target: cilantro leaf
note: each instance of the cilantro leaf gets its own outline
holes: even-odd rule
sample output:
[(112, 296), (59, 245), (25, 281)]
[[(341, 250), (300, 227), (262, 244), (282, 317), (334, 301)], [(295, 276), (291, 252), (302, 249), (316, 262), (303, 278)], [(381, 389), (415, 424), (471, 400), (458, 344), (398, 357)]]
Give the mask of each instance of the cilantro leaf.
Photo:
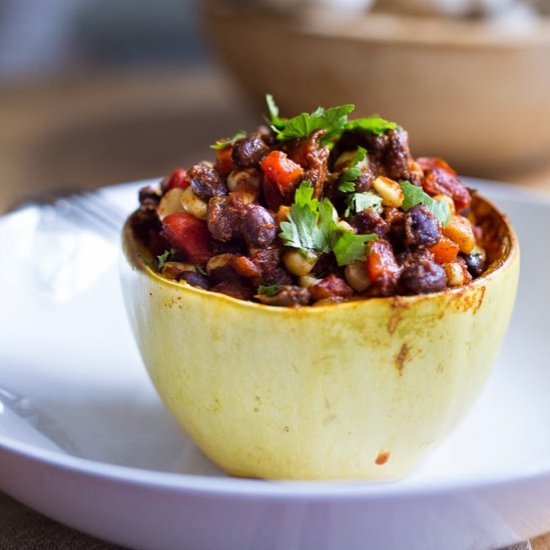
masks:
[(274, 284), (272, 285), (268, 285), (266, 286), (260, 285), (257, 290), (257, 294), (262, 295), (264, 295), (268, 297), (272, 297), (276, 295), (282, 288), (282, 285), (278, 284)]
[(358, 147), (347, 169), (343, 173), (339, 181), (338, 190), (344, 192), (352, 192), (356, 189), (354, 183), (361, 174), (362, 170), (360, 165), (365, 159), (367, 155), (366, 149), (362, 147)]
[(243, 130), (239, 130), (235, 135), (230, 138), (225, 139), (221, 139), (215, 142), (214, 144), (210, 145), (210, 148), (216, 150), (221, 150), (226, 148), (233, 144), (233, 143), (239, 139), (246, 137), (247, 132)]
[(380, 213), (382, 210), (382, 197), (372, 192), (368, 191), (361, 193), (355, 193), (349, 196), (348, 201), (348, 207), (345, 212), (345, 216), (348, 217), (352, 213), (358, 213), (369, 208), (373, 208), (375, 211)]
[(303, 181), (296, 192), (295, 199), (290, 211), (287, 215), (288, 222), (282, 222), (280, 236), (286, 245), (300, 250), (308, 256), (312, 256), (316, 252), (326, 253), (333, 252), (340, 266), (349, 264), (356, 260), (365, 258), (365, 243), (378, 237), (374, 234), (358, 235), (337, 225), (336, 221), (337, 213), (330, 200), (326, 198), (321, 201), (313, 198), (313, 189), (309, 181)]
[(407, 181), (403, 181), (399, 182), (404, 194), (404, 201), (402, 207), (404, 210), (408, 210), (418, 204), (422, 204), (426, 206), (440, 222), (443, 227), (447, 226), (450, 220), (451, 214), (448, 204), (444, 201), (437, 201), (423, 191), (421, 187), (414, 185)]
[(283, 121), (279, 117), (279, 109), (275, 102), (274, 97), (270, 94), (266, 94), (265, 98), (269, 113), (270, 121), (272, 125), (277, 126)]
[(313, 188), (309, 181), (303, 181), (296, 191), (294, 202), (287, 216), (288, 221), (280, 223), (281, 230), (280, 236), (286, 245), (306, 251), (330, 252), (330, 236), (332, 231), (334, 208), (328, 199), (324, 199), (321, 203), (313, 197)]
[(369, 117), (356, 119), (349, 122), (345, 125), (345, 130), (354, 130), (358, 129), (375, 134), (379, 136), (383, 135), (387, 131), (395, 129), (399, 127), (397, 123), (389, 121), (383, 118), (376, 116), (371, 116)]
[(290, 119), (281, 119), (277, 118), (272, 124), (272, 128), (275, 132), (276, 136), (279, 141), (284, 141), (292, 139), (306, 138), (313, 132), (320, 129), (327, 129), (327, 134), (322, 138), (321, 143), (325, 144), (330, 142), (334, 136), (340, 134), (348, 122), (347, 115), (353, 111), (355, 106), (350, 104), (339, 106), (326, 109), (319, 107), (311, 113), (302, 113)]
[(171, 260), (173, 256), (177, 253), (177, 249), (172, 248), (168, 250), (165, 250), (163, 254), (156, 257), (158, 261), (157, 270), (161, 271), (164, 267), (166, 263), (167, 262)]
[(337, 238), (333, 246), (333, 251), (335, 255), (338, 265), (342, 266), (350, 264), (358, 260), (365, 260), (366, 256), (365, 244), (369, 241), (375, 240), (377, 239), (377, 235), (373, 233), (369, 234), (356, 234), (351, 231), (341, 229)]

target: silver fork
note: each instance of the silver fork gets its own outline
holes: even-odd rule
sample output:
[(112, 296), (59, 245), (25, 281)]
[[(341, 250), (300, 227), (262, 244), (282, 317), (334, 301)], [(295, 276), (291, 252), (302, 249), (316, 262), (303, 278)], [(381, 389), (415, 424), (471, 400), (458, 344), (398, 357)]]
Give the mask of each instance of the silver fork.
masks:
[(32, 289), (50, 300), (64, 302), (90, 287), (116, 260), (125, 213), (104, 190), (89, 190), (60, 188), (40, 192), (15, 205), (10, 212), (23, 214), (23, 218), (15, 216), (12, 222), (7, 247), (18, 269), (0, 269), (0, 278), (21, 286), (23, 280)]
[(104, 193), (100, 190), (65, 188), (59, 188), (45, 190), (30, 196), (12, 207), (10, 211), (16, 211), (25, 208), (35, 206), (40, 208), (44, 216), (59, 217), (80, 227), (86, 228), (95, 233), (109, 239), (120, 233), (125, 214), (106, 199)]

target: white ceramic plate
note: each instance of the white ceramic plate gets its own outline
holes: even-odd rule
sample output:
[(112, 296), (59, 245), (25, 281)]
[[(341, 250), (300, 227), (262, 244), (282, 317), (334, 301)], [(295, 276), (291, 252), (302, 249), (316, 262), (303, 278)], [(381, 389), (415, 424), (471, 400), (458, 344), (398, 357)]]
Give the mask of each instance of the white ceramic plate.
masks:
[[(110, 541), (138, 549), (262, 550), (400, 548), (426, 549), (491, 549), (550, 530), (550, 373), (547, 348), (550, 305), (549, 201), (509, 187), (474, 182), (510, 214), (519, 234), (522, 248), (522, 276), (517, 306), (508, 338), (486, 389), (472, 412), (445, 444), (412, 476), (394, 483), (340, 482), (285, 483), (228, 478), (202, 456), (165, 411), (148, 380), (126, 322), (119, 287), (117, 263), (112, 257), (115, 244), (83, 250), (104, 270), (66, 299), (54, 301), (33, 289), (32, 275), (45, 260), (46, 251), (24, 265), (4, 253), (1, 261), (5, 272), (19, 274), (0, 282), (0, 489), (39, 511), (70, 526)], [(136, 185), (107, 188), (105, 196), (128, 211), (136, 204)], [(24, 222), (22, 212), (0, 219), (0, 242), (13, 244), (13, 223)]]

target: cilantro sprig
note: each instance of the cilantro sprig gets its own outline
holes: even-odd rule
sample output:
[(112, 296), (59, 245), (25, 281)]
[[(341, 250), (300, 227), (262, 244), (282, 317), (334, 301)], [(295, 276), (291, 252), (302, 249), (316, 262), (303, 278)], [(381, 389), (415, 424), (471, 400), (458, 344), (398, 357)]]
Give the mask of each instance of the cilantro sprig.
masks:
[(359, 260), (366, 260), (366, 251), (365, 246), (368, 241), (377, 240), (377, 235), (373, 233), (367, 234), (356, 234), (351, 231), (340, 228), (336, 239), (333, 246), (333, 252), (335, 255), (338, 265), (341, 266), (347, 265)]
[(279, 117), (279, 110), (272, 96), (268, 93), (266, 100), (270, 117), (270, 124), (279, 141), (286, 141), (292, 139), (306, 138), (313, 132), (321, 129), (326, 130), (326, 134), (321, 138), (320, 143), (324, 145), (331, 143), (334, 138), (340, 135), (348, 122), (348, 116), (356, 107), (352, 104), (347, 104), (340, 106), (328, 108), (319, 107), (311, 113), (304, 112), (294, 117), (287, 119)]
[(451, 214), (448, 204), (444, 201), (437, 201), (424, 192), (422, 188), (414, 185), (407, 181), (401, 181), (400, 184), (404, 194), (404, 199), (402, 207), (404, 210), (408, 210), (414, 206), (420, 204), (422, 204), (426, 206), (440, 222), (443, 227), (447, 226), (450, 220)]
[(338, 190), (344, 192), (351, 192), (355, 191), (355, 182), (362, 172), (361, 164), (365, 159), (367, 155), (366, 149), (360, 146), (355, 153), (351, 160), (347, 169), (341, 175), (338, 186)]
[(157, 270), (160, 272), (164, 267), (167, 262), (171, 261), (173, 257), (177, 252), (177, 250), (173, 248), (166, 250), (162, 254), (157, 256)]
[(257, 290), (257, 294), (260, 295), (264, 295), (268, 297), (272, 297), (279, 293), (282, 288), (282, 285), (278, 284), (275, 284), (271, 285), (260, 285)]
[(238, 140), (242, 138), (246, 137), (247, 133), (243, 130), (239, 130), (239, 131), (232, 136), (233, 137), (217, 140), (214, 144), (210, 145), (210, 148), (216, 150), (221, 150), (227, 148)]
[(345, 126), (345, 130), (357, 130), (357, 129), (376, 134), (376, 135), (380, 136), (391, 130), (399, 128), (399, 125), (396, 123), (377, 116), (371, 116), (369, 117), (356, 119), (348, 122)]
[(370, 191), (359, 193), (353, 193), (348, 195), (348, 206), (344, 214), (347, 217), (354, 213), (358, 213), (372, 207), (376, 212), (380, 213), (383, 209), (382, 204), (382, 197)]
[(344, 131), (357, 129), (378, 135), (382, 135), (388, 131), (399, 128), (398, 124), (377, 116), (348, 120), (348, 115), (355, 110), (355, 104), (345, 104), (340, 106), (328, 108), (319, 107), (309, 114), (305, 112), (289, 119), (280, 117), (278, 107), (272, 95), (266, 93), (266, 102), (269, 114), (268, 121), (278, 140), (282, 141), (307, 138), (313, 132), (320, 129), (326, 130), (326, 134), (320, 139), (320, 144), (332, 146), (334, 140), (340, 137)]
[(281, 230), (280, 237), (286, 245), (298, 249), (309, 258), (320, 253), (334, 252), (338, 265), (343, 266), (365, 258), (366, 254), (365, 247), (366, 242), (377, 238), (376, 234), (359, 235), (336, 224), (337, 213), (330, 200), (326, 198), (320, 201), (313, 197), (313, 189), (309, 181), (303, 181), (295, 192), (295, 199), (287, 216), (288, 221), (281, 223)]
[(309, 181), (303, 180), (295, 193), (295, 198), (287, 217), (288, 221), (280, 223), (281, 231), (280, 236), (286, 245), (307, 252), (315, 251), (325, 253), (330, 252), (331, 248), (330, 238), (333, 230), (335, 210), (331, 202), (326, 198), (321, 202), (313, 197), (313, 188)]

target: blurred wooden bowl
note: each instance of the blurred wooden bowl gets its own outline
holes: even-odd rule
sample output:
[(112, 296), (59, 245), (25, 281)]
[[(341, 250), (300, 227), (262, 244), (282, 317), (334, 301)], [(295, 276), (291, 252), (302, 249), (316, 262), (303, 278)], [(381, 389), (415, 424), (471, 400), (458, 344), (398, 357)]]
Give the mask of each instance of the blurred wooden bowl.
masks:
[(306, 11), (287, 17), (236, 8), (210, 0), (204, 8), (204, 19), (211, 38), (222, 59), (256, 104), (262, 102), (266, 92), (272, 93), (286, 117), (322, 106), (355, 103), (357, 117), (375, 113), (398, 122), (409, 131), (413, 155), (441, 155), (462, 172), (483, 176), (494, 176), (508, 170), (521, 171), (550, 156), (550, 16), (534, 22), (505, 27), (491, 22), (407, 16), (384, 13), (346, 16), (333, 11)]

